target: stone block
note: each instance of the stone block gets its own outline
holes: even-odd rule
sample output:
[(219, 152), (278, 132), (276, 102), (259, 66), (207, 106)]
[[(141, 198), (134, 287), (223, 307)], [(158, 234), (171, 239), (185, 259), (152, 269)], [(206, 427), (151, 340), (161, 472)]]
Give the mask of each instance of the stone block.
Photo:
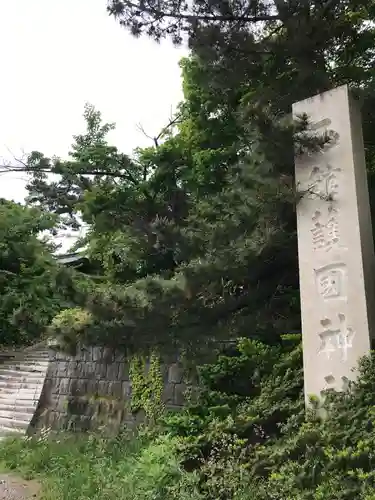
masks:
[(62, 395), (56, 399), (55, 411), (59, 413), (66, 413), (68, 409), (69, 399), (69, 397), (65, 395)]
[(120, 351), (116, 350), (114, 351), (113, 352), (113, 358), (114, 362), (121, 363), (123, 363), (124, 362), (126, 358), (125, 353), (124, 353)]
[(85, 394), (97, 394), (99, 390), (99, 381), (95, 379), (89, 379), (87, 382), (87, 390)]
[(65, 360), (63, 361), (59, 361), (58, 364), (58, 375), (61, 376), (67, 376), (68, 374), (70, 362)]
[(128, 400), (131, 396), (131, 383), (126, 381), (123, 381), (122, 384), (122, 396), (124, 400)]
[(110, 394), (117, 398), (117, 399), (121, 399), (123, 396), (122, 387), (122, 383), (119, 381), (114, 381), (116, 382), (112, 382), (110, 388)]
[(54, 428), (56, 424), (56, 423), (59, 419), (59, 415), (57, 412), (53, 411), (48, 411), (45, 415), (43, 419), (43, 422), (42, 427), (50, 427)]
[(123, 361), (125, 362), (120, 363), (118, 377), (120, 381), (128, 381), (130, 380), (129, 369), (129, 364), (127, 361)]
[(92, 350), (92, 360), (93, 362), (97, 362), (101, 360), (102, 358), (102, 348), (98, 347), (93, 347)]
[(164, 386), (162, 397), (162, 401), (166, 404), (172, 403), (173, 405), (174, 398), (174, 394), (175, 384), (174, 384), (169, 383)]
[(83, 362), (81, 362), (78, 367), (78, 371), (81, 377), (90, 378), (95, 372), (96, 367), (96, 363), (87, 361)]
[(77, 360), (71, 360), (69, 363), (68, 369), (68, 373), (70, 376), (74, 376), (76, 373), (78, 369), (79, 363)]
[(108, 386), (108, 382), (105, 380), (101, 380), (99, 381), (98, 382), (98, 395), (102, 397), (107, 395), (109, 390)]
[(106, 376), (107, 380), (111, 380), (113, 381), (118, 380), (119, 376), (119, 370), (120, 364), (115, 362), (113, 362), (107, 365), (107, 369)]
[(177, 406), (182, 407), (183, 406), (185, 402), (185, 398), (186, 384), (180, 383), (182, 384), (176, 384), (174, 387), (174, 395), (173, 404)]
[(52, 378), (57, 377), (59, 374), (59, 367), (58, 362), (54, 361), (50, 363), (48, 370), (48, 376)]
[(184, 374), (182, 366), (178, 363), (174, 363), (169, 366), (168, 375), (168, 382), (172, 383), (176, 383), (178, 384), (182, 382), (183, 378), (183, 374)]
[(113, 350), (109, 348), (103, 348), (103, 361), (107, 364), (114, 362), (115, 354)]
[(60, 379), (58, 387), (59, 394), (63, 395), (71, 393), (70, 392), (70, 387), (71, 379), (66, 377)]
[(87, 362), (92, 362), (93, 360), (93, 349), (91, 348), (85, 348), (82, 353), (81, 360)]
[(95, 363), (95, 367), (94, 370), (96, 378), (101, 379), (106, 379), (107, 371), (107, 365), (103, 362), (97, 362), (99, 363)]

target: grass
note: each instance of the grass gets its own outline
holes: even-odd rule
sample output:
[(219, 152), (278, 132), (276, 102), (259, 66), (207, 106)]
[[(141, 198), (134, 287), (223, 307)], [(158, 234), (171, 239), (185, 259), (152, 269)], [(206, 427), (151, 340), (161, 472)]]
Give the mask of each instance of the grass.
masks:
[(16, 439), (4, 441), (0, 449), (0, 463), (3, 471), (17, 473), (28, 479), (39, 479), (43, 487), (43, 500), (174, 500), (201, 500), (196, 488), (197, 480), (195, 475), (184, 472), (180, 466), (177, 452), (178, 440), (165, 435), (154, 438), (141, 434), (134, 436), (124, 434), (116, 438), (107, 438), (92, 435), (86, 436), (59, 435), (56, 439)]

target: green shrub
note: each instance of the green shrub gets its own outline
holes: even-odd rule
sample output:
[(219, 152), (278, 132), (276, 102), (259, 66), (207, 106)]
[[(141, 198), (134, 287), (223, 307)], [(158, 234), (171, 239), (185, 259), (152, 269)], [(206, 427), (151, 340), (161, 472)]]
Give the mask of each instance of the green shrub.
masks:
[(5, 441), (0, 450), (0, 461), (6, 470), (17, 470), (27, 477), (40, 478), (44, 483), (44, 500), (63, 500), (67, 499), (74, 500), (172, 500), (176, 498), (194, 500), (201, 500), (197, 487), (197, 475), (188, 474), (181, 468), (177, 454), (178, 439), (163, 435), (158, 438), (140, 434), (134, 437), (123, 435), (115, 439), (106, 439), (99, 436), (81, 437), (63, 435), (54, 440), (20, 439)]
[(249, 444), (262, 443), (280, 435), (280, 423), (285, 422), (290, 416), (303, 413), (304, 405), (303, 397), (302, 356), (299, 338), (284, 337), (281, 346), (269, 346), (253, 340), (243, 339), (239, 341), (238, 348), (220, 355), (215, 363), (205, 365), (199, 368), (199, 379), (200, 389), (196, 399), (181, 413), (167, 416), (164, 422), (166, 429), (173, 435), (184, 438), (184, 453), (187, 466), (194, 467), (203, 457), (207, 457), (211, 449), (217, 446), (225, 434), (235, 435)]
[[(244, 342), (233, 357), (219, 356), (217, 362), (201, 369), (203, 387), (197, 402), (180, 415), (168, 417), (166, 427), (177, 436), (183, 436), (182, 452), (187, 469), (199, 471), (201, 479), (200, 488), (206, 500), (375, 500), (375, 354), (362, 360), (359, 367), (359, 377), (356, 383), (351, 383), (346, 393), (327, 392), (324, 408), (328, 417), (321, 419), (321, 412), (313, 408), (306, 413), (302, 396), (301, 349), (288, 339), (288, 346), (284, 343), (275, 349), (249, 341)], [(240, 374), (248, 378), (247, 395), (244, 380), (229, 379)]]
[(4, 442), (0, 450), (0, 461), (5, 467), (45, 481), (45, 499), (97, 500), (101, 499), (152, 500), (375, 500), (375, 353), (360, 362), (358, 382), (350, 384), (346, 393), (327, 392), (324, 405), (326, 419), (317, 407), (305, 412), (302, 390), (301, 349), (297, 338), (285, 338), (279, 346), (271, 347), (249, 340), (241, 341), (237, 349), (221, 354), (215, 362), (198, 370), (202, 386), (197, 398), (182, 413), (164, 418), (164, 428), (156, 427), (140, 431), (137, 435), (124, 433), (117, 438), (61, 436), (54, 440), (16, 440)]
[(253, 483), (257, 485), (258, 494), (254, 498), (258, 500), (269, 499), (286, 500), (290, 498), (297, 500), (321, 500), (325, 499), (336, 500), (374, 500), (375, 494), (375, 354), (368, 358), (362, 359), (359, 368), (359, 380), (354, 384), (350, 384), (349, 390), (345, 393), (331, 392), (327, 394), (325, 405), (327, 416), (323, 421), (314, 409), (309, 412), (302, 423), (292, 417), (283, 428), (281, 437), (276, 441), (258, 447), (253, 453), (251, 463), (251, 472)]

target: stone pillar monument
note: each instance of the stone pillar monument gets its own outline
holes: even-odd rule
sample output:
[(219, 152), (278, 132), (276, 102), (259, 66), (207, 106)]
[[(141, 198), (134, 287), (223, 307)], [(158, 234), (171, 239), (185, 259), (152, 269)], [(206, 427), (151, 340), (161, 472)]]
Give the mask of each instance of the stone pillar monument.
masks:
[(322, 134), (327, 131), (333, 140), (321, 152), (296, 156), (296, 183), (300, 198), (297, 205), (298, 243), (302, 324), (305, 396), (307, 402), (310, 396), (320, 396), (322, 391), (329, 388), (344, 390), (349, 380), (355, 378), (353, 371), (360, 357), (370, 353), (370, 340), (375, 333), (375, 259), (360, 112), (347, 87), (343, 86), (297, 103), (293, 107), (294, 118), (306, 113), (309, 118), (311, 134)]

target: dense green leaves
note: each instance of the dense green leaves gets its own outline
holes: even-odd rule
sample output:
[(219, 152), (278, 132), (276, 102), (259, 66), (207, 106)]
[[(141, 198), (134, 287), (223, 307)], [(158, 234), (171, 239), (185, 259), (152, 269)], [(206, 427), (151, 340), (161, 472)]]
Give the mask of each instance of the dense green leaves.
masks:
[(165, 425), (166, 431), (181, 439), (180, 452), (187, 470), (199, 471), (201, 479), (200, 486), (205, 500), (270, 500), (292, 500), (351, 499), (372, 500), (375, 494), (374, 457), (375, 434), (374, 429), (374, 396), (375, 362), (374, 355), (361, 361), (358, 381), (351, 384), (347, 393), (326, 392), (325, 413), (313, 407), (306, 413), (304, 407), (301, 351), (297, 337), (286, 336), (279, 347), (272, 347), (245, 339), (237, 347), (220, 354), (214, 362), (199, 368), (200, 391), (182, 414), (166, 416)]
[(28, 344), (40, 339), (44, 332), (46, 326), (59, 309), (65, 305), (65, 288), (68, 279), (65, 270), (61, 270), (52, 256), (52, 247), (40, 238), (41, 232), (53, 229), (55, 222), (55, 217), (50, 214), (45, 214), (34, 208), (27, 208), (12, 202), (0, 199), (0, 345)]
[[(177, 113), (150, 147), (136, 150), (130, 158), (108, 143), (107, 135), (114, 125), (102, 123), (100, 113), (91, 106), (85, 107), (86, 132), (75, 137), (68, 161), (33, 152), (25, 167), (30, 176), (28, 204), (42, 208), (44, 212), (3, 203), (4, 219), (0, 243), (3, 274), (0, 310), (1, 332), (7, 332), (6, 343), (37, 337), (55, 313), (49, 332), (73, 347), (76, 342), (109, 346), (138, 353), (158, 346), (162, 354), (184, 350), (187, 358), (210, 353), (219, 340), (232, 345), (212, 363), (199, 368), (200, 389), (184, 413), (168, 417), (164, 424), (173, 442), (178, 443), (186, 470), (200, 473), (199, 497), (208, 500), (267, 500), (374, 499), (373, 451), (374, 358), (362, 362), (360, 380), (345, 393), (327, 395), (328, 419), (322, 420), (317, 412), (304, 413), (301, 349), (297, 336), (300, 326), (295, 216), (294, 149), (321, 147), (324, 137), (314, 143), (304, 141), (302, 124), (290, 123), (291, 103), (347, 82), (364, 102), (364, 137), (372, 193), (375, 183), (374, 102), (374, 7), (371, 1), (344, 0), (229, 2), (163, 0), (142, 2), (110, 0), (109, 11), (136, 36), (146, 32), (157, 40), (168, 35), (178, 44), (186, 34), (193, 52), (182, 63), (184, 99)], [(84, 249), (99, 280), (71, 273), (69, 304), (59, 290), (59, 271), (46, 246), (35, 237), (39, 231), (51, 228), (51, 214), (59, 215), (59, 224), (76, 228), (84, 222), (88, 233), (76, 246)]]
[[(47, 159), (40, 153), (31, 153), (26, 168), (31, 175), (29, 203), (59, 215), (63, 224), (76, 227), (83, 222), (87, 228), (86, 237), (81, 242), (102, 282), (91, 289), (83, 306), (93, 320), (80, 337), (80, 341), (141, 349), (156, 342), (165, 348), (187, 347), (190, 353), (217, 338), (232, 339), (242, 336), (260, 339), (272, 345), (279, 344), (282, 332), (296, 333), (300, 329), (293, 182), (294, 165), (293, 128), (288, 120), (292, 102), (343, 83), (353, 85), (366, 101), (366, 110), (373, 107), (373, 23), (374, 12), (371, 2), (344, 1), (284, 2), (195, 2), (184, 4), (170, 0), (137, 4), (117, 0), (109, 2), (109, 10), (135, 34), (147, 33), (155, 38), (171, 35), (177, 43), (184, 32), (188, 36), (192, 49), (191, 57), (182, 60), (184, 99), (177, 113), (148, 148), (139, 149), (130, 157), (108, 143), (107, 136), (114, 124), (102, 124), (100, 113), (89, 105), (85, 108), (86, 132), (75, 137), (69, 160)], [(368, 112), (365, 118), (365, 143), (370, 167), (373, 163), (372, 114)]]

